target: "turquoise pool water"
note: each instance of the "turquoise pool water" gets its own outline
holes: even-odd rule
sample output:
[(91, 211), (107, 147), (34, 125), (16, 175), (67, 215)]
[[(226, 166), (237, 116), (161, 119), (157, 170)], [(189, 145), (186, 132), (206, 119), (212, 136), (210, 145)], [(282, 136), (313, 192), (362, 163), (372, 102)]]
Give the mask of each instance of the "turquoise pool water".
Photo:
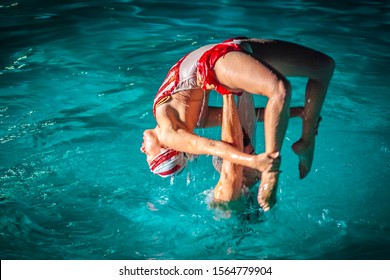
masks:
[[(0, 259), (390, 259), (390, 187), (389, 56), (390, 4), (386, 1), (269, 1), (199, 1), (195, 3), (168, 1), (12, 1), (4, 0), (0, 5)], [(306, 179), (299, 181), (297, 167), (298, 159), (289, 147), (299, 138), (301, 126), (299, 119), (291, 120), (283, 149), (283, 160), (277, 206), (267, 214), (260, 213), (256, 205), (249, 204), (246, 213), (234, 213), (228, 218), (207, 206), (210, 193), (219, 177), (212, 167), (210, 157), (201, 156), (180, 176), (170, 181), (151, 175), (140, 151), (143, 130), (155, 125), (151, 110), (153, 97), (169, 68), (184, 54), (199, 46), (239, 35), (289, 40), (323, 51), (335, 59), (337, 66), (322, 114), (323, 118), (318, 136), (313, 170)], [(303, 105), (304, 79), (293, 79), (293, 106)], [(198, 131), (201, 135), (218, 139), (220, 134), (218, 128)], [(258, 152), (262, 150), (262, 126), (258, 125)], [(264, 100), (259, 98), (255, 103), (264, 105)], [(212, 102), (221, 102), (217, 96)]]

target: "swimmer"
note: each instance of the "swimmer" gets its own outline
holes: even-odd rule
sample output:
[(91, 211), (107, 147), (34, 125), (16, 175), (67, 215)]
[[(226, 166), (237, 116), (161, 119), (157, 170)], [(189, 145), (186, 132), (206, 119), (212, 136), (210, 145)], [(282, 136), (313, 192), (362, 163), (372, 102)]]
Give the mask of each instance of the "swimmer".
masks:
[[(261, 122), (264, 121), (264, 108), (255, 109), (253, 95), (245, 92), (237, 98), (237, 110), (232, 95), (223, 95), (222, 124), (214, 121), (214, 125), (222, 125), (222, 131), (221, 140), (225, 142), (229, 143), (248, 154), (255, 154), (256, 138), (255, 140), (256, 124), (257, 121)], [(214, 191), (214, 198), (212, 206), (221, 206), (225, 205), (226, 209), (230, 208), (227, 203), (240, 199), (243, 193), (245, 197), (250, 193), (249, 189), (257, 183), (261, 177), (261, 173), (258, 170), (240, 166), (218, 157), (212, 156), (212, 162), (214, 167), (220, 174), (220, 178)], [(303, 117), (304, 107), (295, 107), (290, 109), (290, 117)], [(218, 109), (214, 107), (214, 113), (219, 117)]]
[[(154, 100), (153, 112), (157, 122), (157, 127), (145, 131), (141, 151), (146, 154), (146, 159), (152, 172), (163, 177), (170, 176), (181, 172), (187, 161), (186, 154), (218, 156), (233, 163), (263, 172), (258, 194), (258, 203), (266, 212), (275, 204), (274, 195), (278, 184), (281, 148), (288, 124), (291, 88), (286, 76), (299, 76), (308, 78), (306, 89), (301, 138), (292, 146), (299, 159), (299, 167), (300, 179), (308, 175), (312, 165), (315, 142), (315, 130), (334, 69), (334, 62), (332, 58), (318, 51), (293, 43), (277, 40), (251, 39), (242, 37), (228, 40), (218, 44), (206, 45), (184, 56), (170, 69)], [(208, 106), (209, 94), (212, 89), (223, 95), (230, 94), (240, 95), (243, 91), (268, 97), (264, 115), (265, 152), (258, 155), (248, 154), (227, 143), (199, 136), (194, 133), (195, 128), (202, 127), (209, 113)]]
[[(230, 115), (231, 121), (224, 125), (220, 121), (221, 117), (217, 120), (212, 121), (208, 120), (206, 122), (205, 127), (218, 126), (222, 126), (222, 141), (227, 142), (230, 142), (224, 139), (227, 132), (230, 138), (232, 137), (236, 138), (239, 137), (237, 130), (233, 130), (233, 128), (229, 128), (228, 125), (233, 123), (237, 128), (238, 124), (242, 128), (241, 132), (242, 138), (243, 151), (248, 154), (256, 154), (256, 122), (264, 122), (264, 108), (255, 108), (254, 100), (252, 95), (244, 91), (243, 94), (237, 97), (237, 108), (238, 114), (233, 111)], [(261, 172), (255, 169), (243, 167), (242, 187), (247, 188), (253, 187), (261, 178)], [(290, 110), (290, 118), (297, 117), (303, 117), (304, 107), (292, 107)], [(222, 167), (223, 158), (213, 156), (212, 161), (214, 167), (220, 174)], [(214, 113), (209, 115), (222, 116), (222, 109), (215, 107), (209, 107)], [(226, 102), (231, 107), (231, 100), (230, 103)], [(237, 131), (237, 135), (232, 133)], [(239, 120), (234, 119), (239, 117)], [(319, 129), (317, 125), (316, 130)], [(235, 145), (238, 149), (238, 145)], [(223, 116), (228, 117), (223, 114)]]

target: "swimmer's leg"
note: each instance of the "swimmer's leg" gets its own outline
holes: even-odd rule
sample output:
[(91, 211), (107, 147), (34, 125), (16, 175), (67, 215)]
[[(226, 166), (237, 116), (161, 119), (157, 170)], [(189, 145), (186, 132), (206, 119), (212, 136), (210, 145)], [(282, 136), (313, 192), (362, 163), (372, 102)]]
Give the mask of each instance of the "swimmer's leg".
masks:
[[(214, 190), (214, 202), (224, 202), (239, 199), (241, 195), (242, 175), (243, 167), (232, 163), (226, 160), (223, 160), (222, 166), (220, 174), (220, 178)], [(239, 117), (233, 95), (223, 95), (223, 102), (222, 125), (222, 140), (237, 147), (238, 150), (243, 150), (243, 140), (242, 142), (243, 135)]]
[(299, 158), (299, 175), (302, 180), (311, 170), (314, 155), (315, 143), (315, 136), (318, 130), (318, 126), (321, 119), (320, 114), (325, 98), (330, 79), (330, 78), (323, 81), (317, 81), (309, 78), (306, 88), (305, 107), (302, 120), (303, 118), (302, 134), (300, 139), (292, 145), (292, 148)]
[[(267, 193), (276, 191), (279, 174), (280, 159), (279, 155), (288, 125), (289, 113), (289, 107), (291, 96), (291, 87), (289, 82), (281, 75), (247, 54), (239, 52), (231, 52), (218, 59), (215, 65), (214, 70), (217, 79), (226, 87), (232, 89), (238, 89), (252, 93), (266, 96), (268, 100), (265, 110), (264, 124), (265, 144), (265, 153), (274, 155), (274, 160), (269, 169), (257, 168), (259, 171), (268, 170), (262, 173), (262, 176), (258, 199), (260, 205), (266, 212), (275, 203), (267, 200), (274, 195)], [(264, 188), (265, 184), (269, 187)]]
[(330, 57), (318, 51), (296, 44), (288, 42), (276, 40), (266, 40), (250, 39), (248, 41), (253, 51), (253, 56), (273, 67), (277, 71), (285, 76), (289, 76), (308, 77), (308, 81), (305, 94), (305, 108), (302, 119), (303, 119), (302, 136), (292, 147), (294, 151), (299, 157), (299, 168), (300, 178), (304, 178), (309, 172), (311, 168), (313, 160), (315, 141), (316, 127), (320, 118), (320, 114), (323, 106), (329, 84), (333, 74), (335, 66), (334, 60)]

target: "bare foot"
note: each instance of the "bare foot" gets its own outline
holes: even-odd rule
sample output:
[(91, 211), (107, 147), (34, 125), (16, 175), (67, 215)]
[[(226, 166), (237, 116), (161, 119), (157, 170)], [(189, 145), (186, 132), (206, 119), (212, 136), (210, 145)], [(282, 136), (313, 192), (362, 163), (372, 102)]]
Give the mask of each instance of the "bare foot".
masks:
[(306, 142), (301, 139), (294, 144), (293, 143), (292, 148), (299, 158), (299, 167), (300, 179), (301, 179), (305, 178), (308, 174), (310, 172), (313, 160), (315, 143), (314, 140), (311, 142)]
[(257, 199), (260, 206), (265, 212), (269, 210), (275, 205), (276, 201), (276, 191), (278, 182), (279, 174), (281, 172), (264, 172), (262, 175), (262, 179), (261, 184), (259, 188)]

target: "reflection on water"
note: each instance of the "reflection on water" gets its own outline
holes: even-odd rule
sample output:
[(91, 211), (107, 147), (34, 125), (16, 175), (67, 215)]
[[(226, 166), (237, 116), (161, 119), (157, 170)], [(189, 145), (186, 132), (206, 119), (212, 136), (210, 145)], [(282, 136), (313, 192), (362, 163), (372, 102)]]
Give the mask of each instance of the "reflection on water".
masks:
[[(358, 1), (274, 1), (263, 3), (256, 1), (229, 1), (186, 3), (166, 1), (3, 1), (0, 5), (1, 43), (0, 60), (0, 234), (0, 255), (2, 259), (325, 259), (387, 259), (389, 255), (389, 192), (386, 179), (389, 172), (389, 81), (387, 74), (389, 37), (387, 33), (389, 4), (380, 2)], [(261, 213), (255, 203), (249, 203), (243, 212), (226, 212), (210, 208), (209, 196), (219, 176), (212, 168), (210, 157), (202, 156), (190, 163), (186, 172), (173, 180), (163, 180), (151, 175), (139, 150), (143, 130), (155, 125), (151, 110), (152, 100), (168, 69), (183, 55), (201, 45), (238, 35), (284, 39), (301, 43), (328, 53), (336, 60), (337, 67), (322, 114), (323, 118), (319, 133), (313, 170), (305, 180), (298, 180), (297, 159), (289, 147), (299, 136), (301, 128), (300, 120), (290, 121), (283, 152), (284, 158), (277, 206), (269, 213)], [(305, 79), (293, 78), (293, 105), (302, 105)], [(217, 139), (221, 133), (217, 129), (199, 130), (200, 135)], [(258, 124), (258, 151), (262, 150), (262, 124)], [(211, 100), (217, 104), (221, 99), (214, 95)], [(264, 99), (258, 98), (255, 103), (264, 105)]]

